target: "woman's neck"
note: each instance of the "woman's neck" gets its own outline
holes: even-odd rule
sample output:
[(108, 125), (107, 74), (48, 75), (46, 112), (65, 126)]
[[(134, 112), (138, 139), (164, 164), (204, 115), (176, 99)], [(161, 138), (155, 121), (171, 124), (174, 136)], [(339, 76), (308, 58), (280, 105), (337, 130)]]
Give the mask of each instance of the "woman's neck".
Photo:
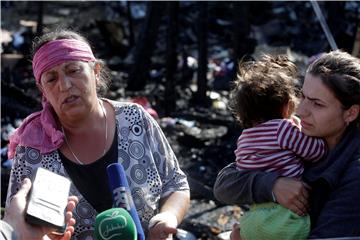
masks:
[(329, 150), (332, 150), (341, 140), (344, 135), (346, 128), (343, 129), (336, 134), (331, 135), (333, 136), (325, 137), (325, 140), (327, 144)]
[(74, 134), (78, 133), (89, 132), (90, 129), (96, 128), (100, 125), (99, 122), (103, 121), (102, 119), (104, 118), (104, 114), (100, 105), (102, 103), (98, 102), (96, 103), (98, 104), (94, 104), (94, 108), (93, 106), (88, 113), (83, 116), (78, 116), (71, 119), (60, 119), (61, 124), (71, 135)]
[[(103, 156), (111, 144), (110, 138), (108, 138), (108, 127), (106, 111), (104, 105), (103, 107), (103, 102), (99, 101), (100, 114), (94, 106), (95, 111), (89, 111), (88, 117), (81, 121), (77, 121), (70, 126), (64, 125), (62, 130), (64, 135), (65, 144), (61, 150), (63, 154), (73, 161), (82, 164), (88, 164), (93, 162)], [(110, 133), (114, 133), (111, 130)]]

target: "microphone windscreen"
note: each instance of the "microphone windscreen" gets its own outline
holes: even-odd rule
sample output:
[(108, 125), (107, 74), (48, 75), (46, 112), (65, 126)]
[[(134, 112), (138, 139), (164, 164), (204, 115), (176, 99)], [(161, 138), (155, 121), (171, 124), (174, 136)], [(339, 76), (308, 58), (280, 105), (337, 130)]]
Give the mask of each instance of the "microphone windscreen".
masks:
[(125, 209), (121, 208), (112, 208), (98, 214), (95, 221), (95, 232), (94, 230), (96, 240), (137, 240), (137, 232), (135, 224), (131, 216)]

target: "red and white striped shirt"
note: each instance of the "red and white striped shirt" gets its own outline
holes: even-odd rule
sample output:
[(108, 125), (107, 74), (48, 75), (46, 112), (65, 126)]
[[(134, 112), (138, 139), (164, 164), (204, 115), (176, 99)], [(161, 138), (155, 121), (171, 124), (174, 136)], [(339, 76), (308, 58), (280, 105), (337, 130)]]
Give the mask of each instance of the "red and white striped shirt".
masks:
[(235, 151), (237, 166), (238, 169), (243, 169), (260, 170), (270, 172), (277, 172), (282, 176), (299, 178), (304, 170), (302, 160), (310, 161), (314, 162), (322, 158), (327, 152), (325, 141), (319, 138), (310, 137), (301, 132), (298, 126), (290, 119), (274, 119), (258, 125), (252, 128), (244, 129), (237, 142), (237, 148)]

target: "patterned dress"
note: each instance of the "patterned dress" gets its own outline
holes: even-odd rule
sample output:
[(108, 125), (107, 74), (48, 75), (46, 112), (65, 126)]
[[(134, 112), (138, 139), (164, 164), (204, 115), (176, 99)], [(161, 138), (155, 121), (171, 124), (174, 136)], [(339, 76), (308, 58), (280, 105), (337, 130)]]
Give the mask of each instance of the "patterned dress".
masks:
[[(116, 119), (118, 142), (118, 163), (122, 164), (126, 172), (132, 196), (144, 230), (146, 230), (150, 219), (158, 212), (160, 199), (176, 191), (189, 191), (189, 187), (187, 181), (186, 176), (180, 168), (177, 160), (170, 146), (158, 124), (140, 105), (129, 103), (117, 102), (106, 100), (114, 106)], [(6, 205), (8, 205), (12, 196), (18, 191), (22, 180), (26, 177), (31, 178), (37, 167), (41, 167), (45, 168), (68, 178), (71, 180), (62, 163), (59, 154), (57, 150), (47, 154), (40, 154), (39, 150), (18, 145), (16, 151), (10, 177)], [(72, 239), (81, 240), (89, 240), (93, 239), (93, 226), (97, 212), (80, 193), (74, 184), (71, 184), (70, 195), (74, 195), (78, 197), (79, 201), (73, 213), (76, 220), (75, 231)]]

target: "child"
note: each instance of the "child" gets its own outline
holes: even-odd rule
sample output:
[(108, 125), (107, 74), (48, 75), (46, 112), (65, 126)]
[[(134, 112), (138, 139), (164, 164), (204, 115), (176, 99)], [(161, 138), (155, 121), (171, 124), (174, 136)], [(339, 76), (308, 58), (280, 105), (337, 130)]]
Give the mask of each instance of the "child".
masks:
[[(235, 151), (237, 168), (241, 170), (257, 170), (273, 172), (277, 172), (282, 176), (300, 179), (303, 170), (303, 161), (309, 161), (314, 162), (322, 158), (326, 153), (326, 143), (321, 139), (307, 136), (301, 132), (299, 121), (293, 114), (296, 102), (295, 83), (297, 76), (296, 66), (283, 56), (272, 57), (264, 56), (259, 61), (240, 65), (238, 75), (231, 93), (231, 109), (244, 129), (237, 142), (237, 147)], [(248, 212), (240, 220), (240, 234), (242, 239), (306, 239), (310, 229), (310, 220), (308, 216), (302, 217), (275, 203), (277, 198), (273, 195), (274, 203), (253, 204)]]

